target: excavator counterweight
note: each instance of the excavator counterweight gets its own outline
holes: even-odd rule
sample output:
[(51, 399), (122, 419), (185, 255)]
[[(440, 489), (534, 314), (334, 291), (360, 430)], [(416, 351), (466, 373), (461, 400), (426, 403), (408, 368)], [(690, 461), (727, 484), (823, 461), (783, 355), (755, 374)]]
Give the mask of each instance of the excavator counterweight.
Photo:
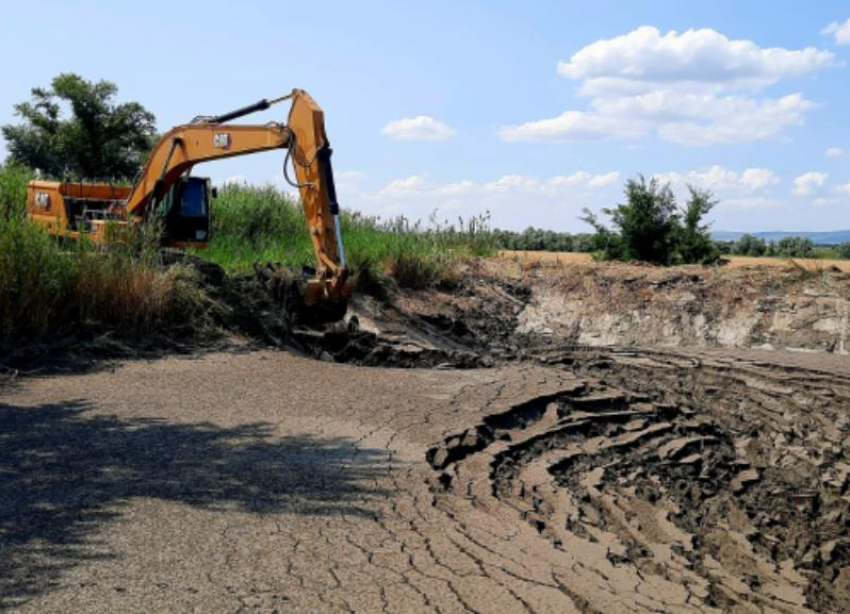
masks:
[[(115, 186), (103, 183), (32, 181), (28, 187), (28, 214), (30, 219), (57, 236), (86, 239), (96, 243), (107, 243), (107, 237), (121, 236), (121, 228), (158, 219), (163, 227), (161, 246), (176, 248), (205, 248), (211, 238), (210, 214), (212, 190), (209, 179), (190, 175), (192, 168), (199, 163), (277, 149), (287, 149), (283, 172), (288, 181), (287, 163), (291, 160), (295, 176), (291, 183), (298, 188), (316, 261), (315, 272), (301, 284), (303, 303), (308, 307), (332, 304), (334, 308), (324, 310), (342, 317), (344, 304), (351, 292), (343, 244), (331, 162), (331, 148), (325, 131), (323, 111), (305, 91), (296, 88), (290, 94), (271, 100), (266, 99), (234, 111), (216, 116), (199, 116), (189, 123), (172, 128), (155, 145), (145, 165), (131, 186)], [(292, 100), (287, 123), (233, 124), (228, 122), (268, 108), (285, 100)], [(117, 228), (117, 233), (106, 231), (109, 227)]]

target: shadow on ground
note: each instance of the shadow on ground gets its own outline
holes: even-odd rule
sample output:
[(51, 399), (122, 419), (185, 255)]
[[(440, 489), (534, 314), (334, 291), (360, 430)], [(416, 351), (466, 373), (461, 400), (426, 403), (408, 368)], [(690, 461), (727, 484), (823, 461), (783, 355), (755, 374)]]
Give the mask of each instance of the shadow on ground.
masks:
[(26, 408), (0, 403), (0, 610), (11, 608), (58, 585), (60, 572), (90, 558), (119, 556), (93, 544), (95, 530), (121, 513), (121, 507), (134, 497), (161, 499), (209, 509), (236, 510), (259, 514), (271, 513), (375, 515), (363, 504), (388, 494), (373, 487), (377, 477), (387, 471), (386, 451), (355, 448), (350, 440), (295, 436), (282, 438), (272, 436), (272, 426), (262, 423), (223, 429), (210, 424), (173, 424), (158, 420), (131, 420), (87, 414), (88, 404), (78, 401)]

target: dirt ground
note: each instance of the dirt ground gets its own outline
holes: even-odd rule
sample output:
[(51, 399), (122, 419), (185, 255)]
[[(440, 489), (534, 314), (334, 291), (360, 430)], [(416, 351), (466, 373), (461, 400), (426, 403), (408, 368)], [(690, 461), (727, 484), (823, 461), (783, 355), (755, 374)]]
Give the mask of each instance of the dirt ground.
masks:
[[(518, 269), (487, 262), (452, 287), (398, 297), (391, 307), (365, 297), (355, 308), (361, 332), (299, 333), (300, 353), (235, 345), (228, 351), (117, 364), (85, 373), (23, 377), (0, 390), (0, 611), (21, 612), (488, 613), (492, 612), (608, 614), (642, 612), (794, 613), (850, 611), (850, 362), (833, 343), (807, 351), (767, 350), (743, 332), (732, 345), (684, 334), (690, 320), (677, 320), (678, 346), (636, 343), (626, 331), (605, 348), (577, 342), (551, 295), (603, 280), (608, 299), (586, 293), (602, 320), (611, 305), (651, 289), (665, 310), (698, 285), (707, 313), (718, 295), (711, 272), (609, 269), (606, 277), (575, 270)], [(824, 280), (787, 274), (783, 299), (771, 302), (774, 317), (815, 283), (822, 294)], [(798, 334), (843, 334), (810, 318), (795, 324)], [(543, 304), (549, 304), (549, 331), (535, 330), (528, 322), (546, 321)], [(828, 283), (837, 297), (845, 282), (839, 276)], [(381, 361), (411, 368), (382, 368)], [(763, 277), (748, 278), (757, 289)]]
[[(751, 267), (786, 267), (791, 263), (809, 270), (815, 271), (833, 267), (850, 274), (850, 261), (834, 259), (790, 259), (759, 257), (727, 256), (728, 265), (734, 268)], [(503, 250), (500, 255), (508, 259), (517, 259), (523, 262), (536, 262), (564, 264), (590, 264), (592, 260), (591, 254), (568, 252), (553, 252), (519, 251)]]

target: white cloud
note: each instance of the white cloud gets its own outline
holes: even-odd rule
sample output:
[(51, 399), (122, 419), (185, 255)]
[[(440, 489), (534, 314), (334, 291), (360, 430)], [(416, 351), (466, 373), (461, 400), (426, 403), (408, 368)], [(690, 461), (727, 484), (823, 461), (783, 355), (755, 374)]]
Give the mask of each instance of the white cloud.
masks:
[(825, 153), (826, 157), (831, 158), (836, 158), (844, 156), (848, 153), (841, 148), (837, 147), (831, 147), (826, 149)]
[(772, 171), (768, 169), (756, 168), (751, 168), (744, 171), (741, 176), (741, 183), (754, 190), (758, 190), (780, 182), (778, 176)]
[(366, 190), (354, 184), (340, 185), (341, 198), (349, 207), (386, 218), (402, 215), (411, 220), (428, 220), (436, 210), (441, 220), (448, 215), (461, 215), (465, 218), (488, 211), (493, 213), (494, 224), (509, 227), (516, 225), (510, 220), (520, 220), (519, 224), (551, 227), (566, 224), (576, 227), (582, 207), (596, 204), (600, 205), (615, 203), (619, 190), (620, 173), (616, 171), (594, 173), (581, 170), (569, 174), (541, 177), (518, 174), (506, 174), (488, 181), (476, 182), (468, 179), (446, 182), (435, 181), (424, 173), (419, 173), (390, 181), (377, 190)]
[(382, 189), (380, 193), (390, 196), (401, 196), (412, 193), (423, 191), (427, 185), (424, 177), (420, 175), (413, 175), (405, 178), (393, 180)]
[(594, 176), (588, 182), (588, 186), (591, 188), (605, 187), (619, 182), (620, 173), (616, 170), (611, 172)]
[(826, 206), (838, 203), (840, 202), (840, 199), (824, 197), (818, 197), (811, 201), (813, 205), (820, 206)]
[(506, 141), (572, 140), (593, 139), (612, 137), (637, 138), (645, 135), (650, 128), (645, 122), (631, 121), (626, 117), (607, 117), (603, 114), (577, 111), (568, 111), (555, 118), (532, 121), (516, 126), (507, 126), (499, 129), (499, 136)]
[(455, 135), (456, 131), (444, 122), (426, 115), (422, 115), (411, 118), (407, 118), (391, 121), (382, 128), (382, 134), (398, 140), (428, 140), (435, 141), (448, 139)]
[(793, 192), (798, 195), (811, 195), (819, 189), (823, 187), (828, 177), (827, 173), (813, 171), (797, 176), (794, 180), (795, 186)]
[(678, 188), (688, 185), (709, 190), (719, 194), (729, 194), (738, 195), (755, 192), (762, 191), (780, 182), (780, 178), (771, 170), (763, 168), (749, 168), (740, 173), (718, 165), (714, 165), (705, 169), (692, 170), (684, 174), (673, 172), (654, 176), (661, 181), (666, 182)]
[(545, 180), (522, 175), (505, 175), (494, 181), (487, 183), (483, 186), (484, 192), (499, 193), (506, 193), (512, 191), (521, 191), (551, 194), (579, 190), (593, 190), (606, 187), (619, 182), (620, 173), (616, 171), (597, 174), (592, 174), (586, 171), (578, 171), (568, 175), (558, 175)]
[(842, 23), (835, 21), (832, 22), (822, 30), (822, 33), (826, 35), (833, 35), (835, 44), (838, 45), (850, 45), (850, 17), (848, 20)]
[(699, 145), (754, 141), (776, 136), (786, 127), (803, 124), (806, 111), (816, 106), (797, 93), (778, 98), (759, 99), (743, 96), (720, 97), (713, 94), (690, 94), (667, 90), (629, 97), (592, 100), (590, 111), (568, 111), (555, 118), (534, 121), (502, 128), (498, 134), (506, 141), (576, 140), (608, 138), (636, 139), (655, 131), (663, 140), (686, 145)]
[(440, 197), (454, 197), (468, 194), (475, 190), (477, 186), (474, 182), (467, 180), (451, 183), (438, 183), (430, 181), (423, 175), (413, 175), (391, 181), (376, 193), (376, 197), (380, 200), (405, 199), (412, 197), (428, 196), (436, 199)]
[(559, 62), (557, 71), (564, 76), (573, 79), (583, 79), (582, 93), (595, 96), (606, 93), (650, 91), (670, 83), (730, 87), (760, 88), (774, 83), (780, 79), (808, 73), (832, 62), (834, 57), (831, 52), (809, 47), (799, 50), (779, 48), (761, 48), (750, 40), (732, 40), (712, 29), (691, 29), (681, 33), (670, 31), (663, 35), (656, 27), (642, 26), (627, 34), (610, 39), (600, 40), (579, 50), (566, 62)]
[(484, 190), (488, 192), (505, 193), (510, 191), (521, 190), (529, 191), (540, 189), (541, 185), (536, 179), (520, 175), (513, 174), (511, 175), (505, 175), (494, 181), (488, 183), (484, 185)]
[(815, 105), (798, 94), (791, 94), (778, 99), (758, 99), (738, 96), (721, 98), (712, 96), (693, 97), (689, 96), (681, 98), (682, 104), (694, 104), (689, 109), (679, 112), (681, 119), (677, 118), (677, 113), (672, 107), (667, 115), (658, 117), (658, 133), (664, 140), (685, 145), (701, 145), (756, 141), (776, 136), (787, 127), (803, 124), (805, 112)]
[(458, 182), (445, 184), (438, 187), (435, 191), (438, 195), (447, 196), (457, 196), (471, 193), (476, 189), (476, 185), (474, 182), (467, 180), (463, 180)]
[[(622, 184), (626, 177), (618, 171), (596, 172), (579, 170), (558, 175), (541, 176), (513, 173), (478, 180), (464, 179), (441, 181), (424, 172), (402, 177), (373, 188), (371, 184), (350, 182), (339, 186), (341, 202), (349, 209), (384, 218), (403, 216), (412, 222), (418, 220), (427, 221), (435, 216), (440, 223), (456, 223), (459, 216), (466, 220), (476, 215), (489, 213), (492, 227), (520, 230), (529, 226), (576, 232), (589, 230), (579, 220), (583, 208), (588, 207), (594, 212), (622, 201)], [(715, 228), (739, 230), (760, 230), (773, 219), (791, 220), (795, 227), (806, 228), (811, 219), (807, 207), (819, 206), (818, 220), (827, 219), (834, 226), (842, 224), (850, 197), (850, 182), (835, 186), (824, 173), (814, 171), (784, 178), (771, 169), (762, 167), (730, 168), (716, 164), (699, 168), (678, 170), (655, 175), (659, 180), (670, 183), (680, 203), (688, 199), (687, 185), (711, 190), (719, 204), (709, 217)], [(802, 184), (809, 193), (791, 195)]]
[(732, 40), (713, 30), (689, 30), (680, 34), (674, 31), (662, 35), (656, 28), (644, 26), (622, 36), (598, 41), (581, 49), (566, 62), (558, 63), (559, 73), (568, 78), (581, 80), (579, 94), (592, 98), (586, 110), (567, 110), (558, 116), (504, 127), (498, 133), (505, 141), (529, 141), (619, 138), (632, 140), (656, 134), (662, 139), (679, 144), (696, 145), (752, 141), (775, 137), (788, 127), (802, 124), (808, 111), (817, 106), (798, 92), (778, 97), (757, 97), (754, 93), (785, 78), (807, 74), (834, 63), (834, 54), (809, 47), (804, 49), (762, 48), (747, 40)]

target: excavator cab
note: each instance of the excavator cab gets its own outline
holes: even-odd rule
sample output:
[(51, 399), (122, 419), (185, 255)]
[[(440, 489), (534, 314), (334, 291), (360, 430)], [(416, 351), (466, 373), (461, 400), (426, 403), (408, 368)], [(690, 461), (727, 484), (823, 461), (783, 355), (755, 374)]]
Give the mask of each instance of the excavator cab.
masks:
[(156, 213), (163, 222), (165, 241), (172, 245), (191, 245), (195, 247), (204, 247), (210, 239), (210, 202), (215, 193), (215, 189), (211, 187), (209, 178), (189, 176), (183, 176), (172, 185), (156, 207)]

